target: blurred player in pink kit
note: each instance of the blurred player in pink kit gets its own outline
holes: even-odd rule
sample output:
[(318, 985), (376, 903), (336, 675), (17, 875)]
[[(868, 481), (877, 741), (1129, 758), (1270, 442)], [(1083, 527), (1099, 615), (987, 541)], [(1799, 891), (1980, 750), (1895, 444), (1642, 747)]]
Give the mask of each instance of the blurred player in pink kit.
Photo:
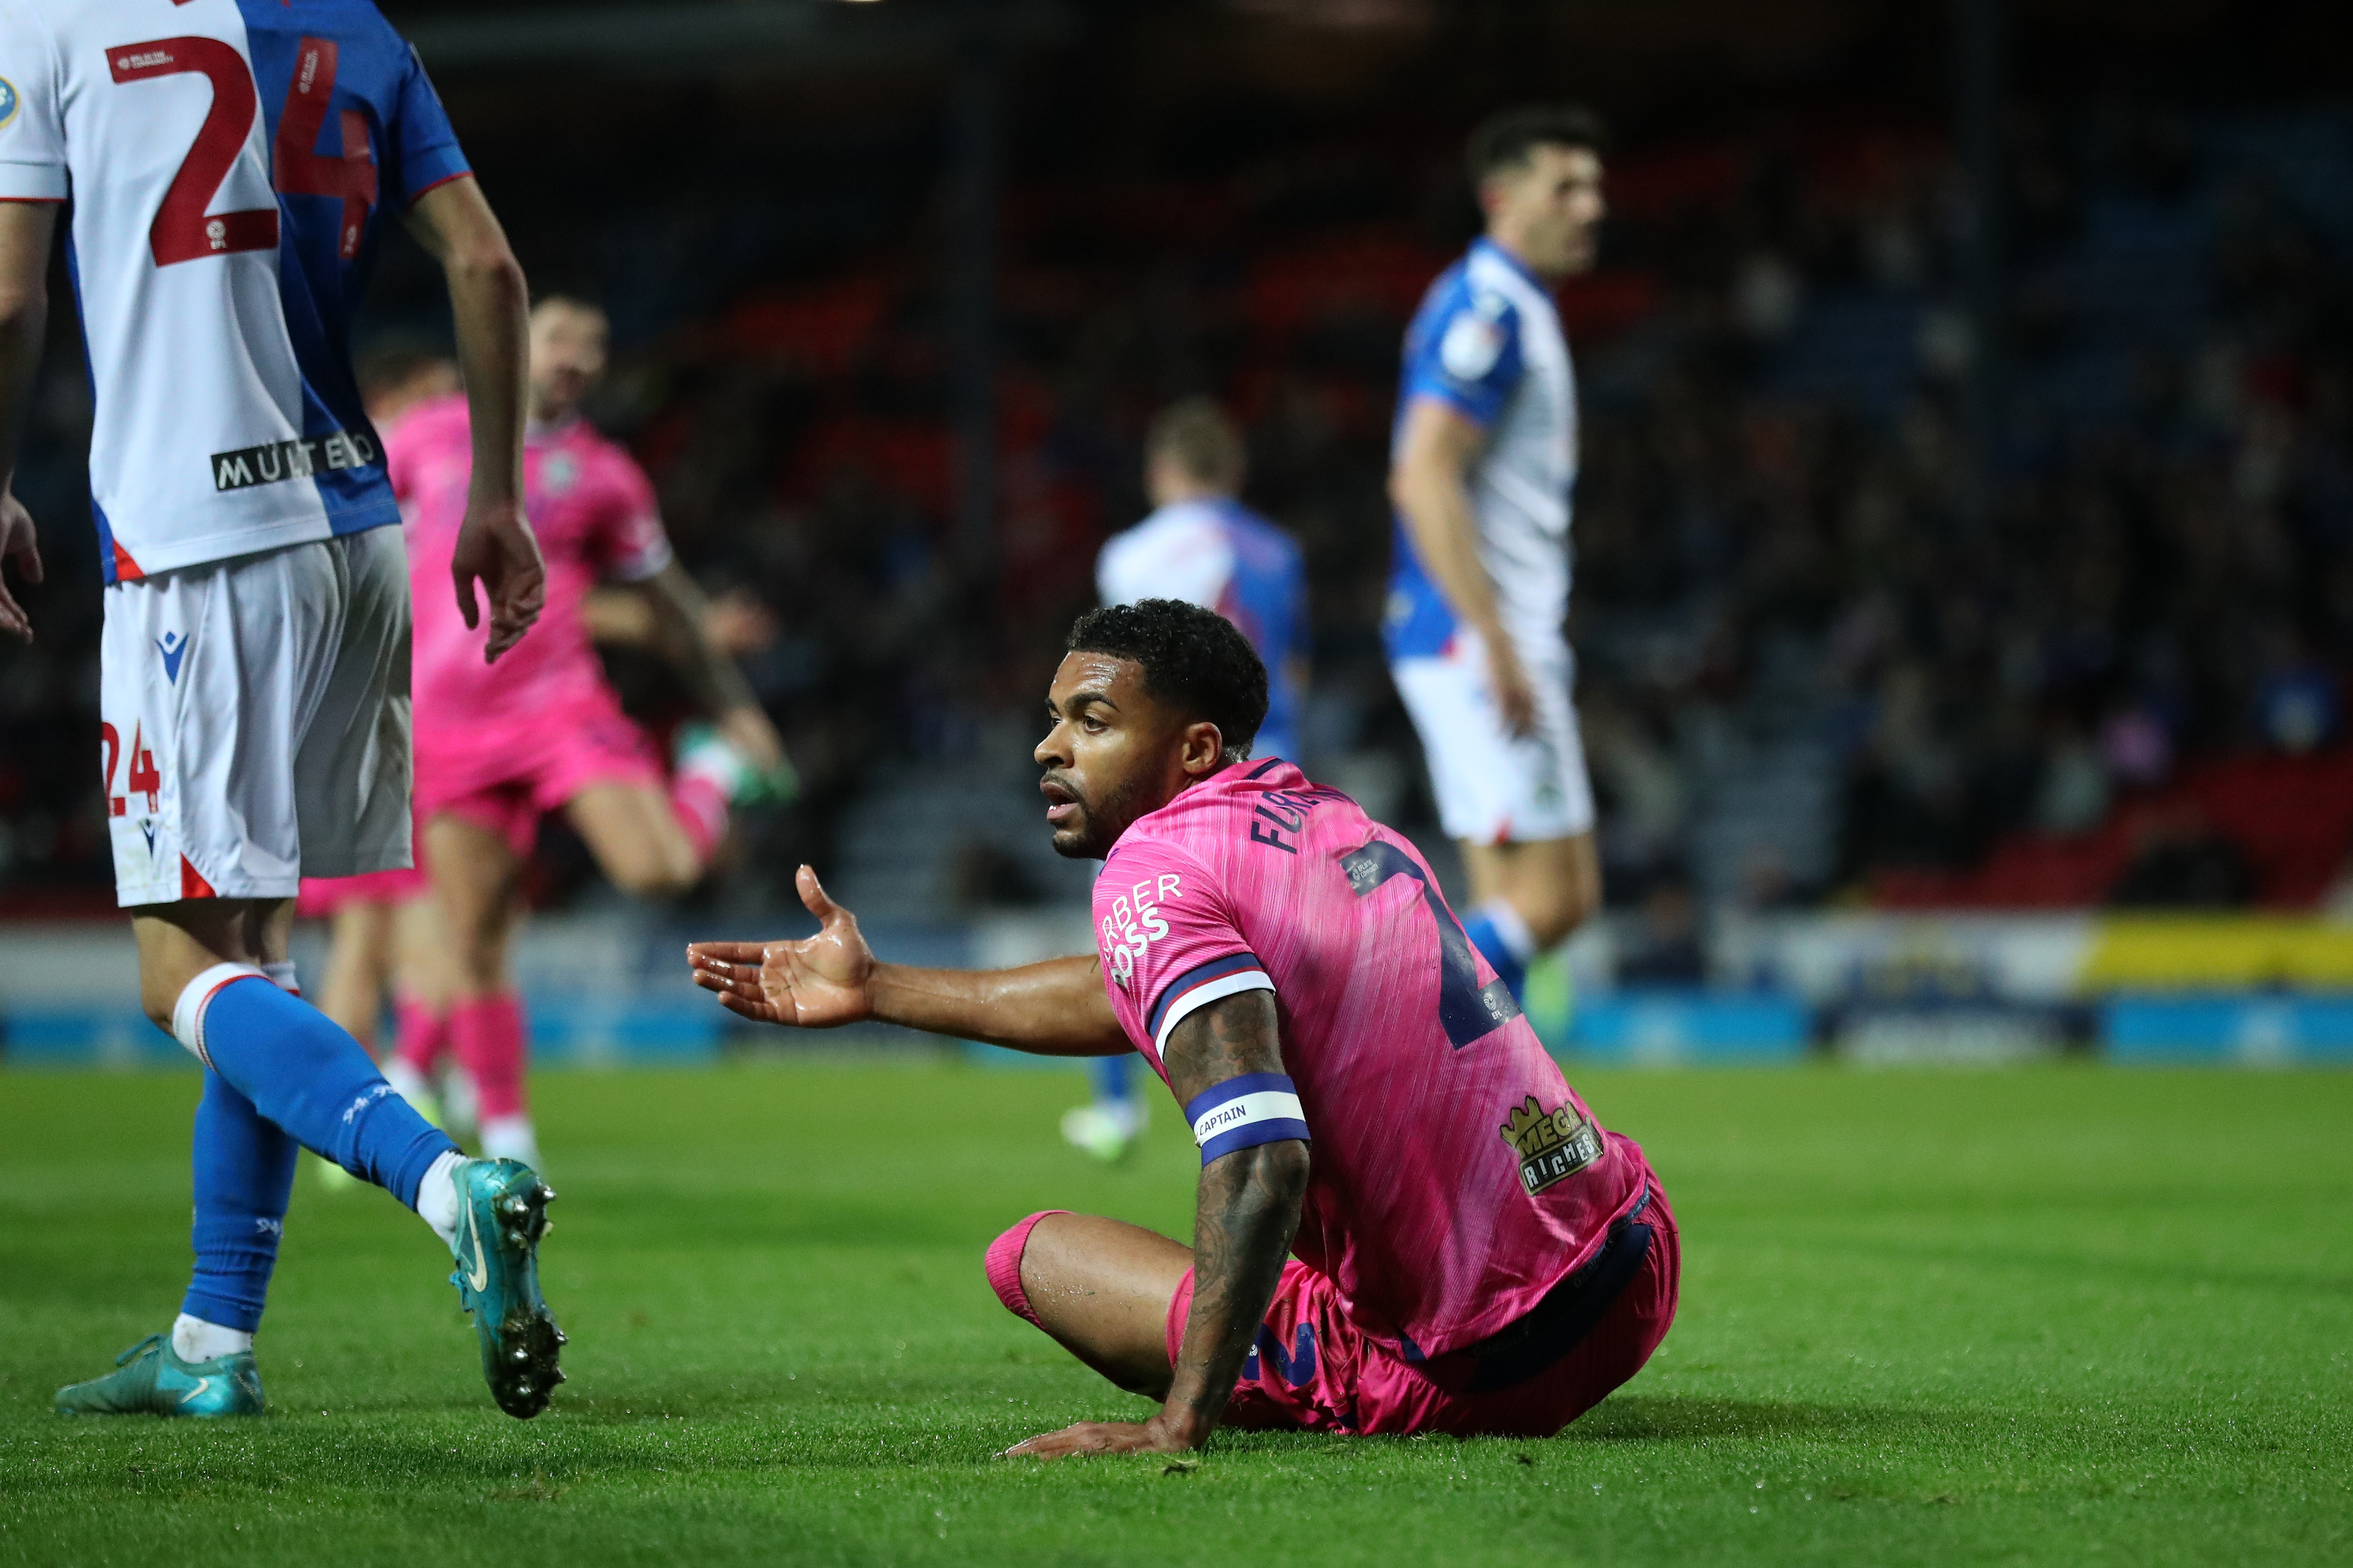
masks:
[[(440, 946), (432, 931), (429, 907), (420, 900), (426, 887), (420, 851), (416, 867), (346, 878), (303, 878), (296, 910), (300, 918), (326, 921), (331, 931), (329, 959), (314, 992), (317, 1005), (377, 1058), (382, 1056), (377, 1038), (386, 991), (395, 992), (397, 1019), (430, 1016), (430, 1004), (444, 991), (434, 962)], [(459, 392), (458, 367), (446, 356), (400, 349), (368, 356), (355, 367), (366, 412), (379, 432), (388, 429), (411, 407)], [(340, 1167), (320, 1163), (331, 1185), (344, 1185)]]
[[(577, 411), (607, 363), (607, 322), (595, 305), (560, 295), (540, 300), (530, 316), (530, 416), (524, 465), (526, 505), (547, 563), (547, 607), (528, 646), (491, 667), (481, 659), (481, 637), (436, 595), (417, 595), (413, 665), (417, 736), (417, 814), (455, 987), (443, 1034), (425, 1019), (406, 1020), (387, 1077), (405, 1092), (422, 1089), (446, 1043), (479, 1096), (480, 1147), (507, 1154), (536, 1147), (523, 1092), (526, 1020), (507, 973), (507, 941), (519, 908), (519, 885), (543, 815), (561, 810), (620, 889), (649, 897), (683, 891), (699, 879), (724, 834), (733, 798), (771, 783), (786, 767), (778, 736), (739, 670), (707, 634), (704, 598), (671, 552), (649, 479), (622, 448), (599, 434)], [(717, 724), (691, 731), (669, 776), (649, 735), (624, 713), (592, 647), (583, 604), (601, 582), (633, 585), (643, 595), (683, 674)], [(468, 405), (452, 396), (422, 405), (385, 434), (391, 475), (406, 516), (412, 572), (420, 585), (446, 574), (470, 475)]]
[(1360, 1433), (1551, 1434), (1639, 1372), (1669, 1327), (1678, 1294), (1679, 1243), (1672, 1211), (1638, 1144), (1601, 1128), (1566, 1081), (1410, 845), (1282, 759), (1248, 760), (1267, 705), (1266, 671), (1240, 633), (1216, 613), (1168, 599), (1082, 616), (1048, 697), (1049, 732), (1035, 752), (1058, 852), (1107, 860), (1093, 894), (1099, 952), (986, 974), (882, 965), (805, 868), (800, 890), (823, 929), (805, 942), (697, 943), (689, 952), (697, 980), (741, 1016), (813, 1028), (871, 1017), (1049, 1055), (1141, 1051), (1181, 1102), (1203, 1156), (1191, 1247), (1119, 1221), (1052, 1211), (1027, 1217), (988, 1248), (987, 1273), (1002, 1301), (1121, 1386), (1164, 1402), (1145, 1423), (1086, 1423), (1017, 1446), (1016, 1456), (1195, 1448), (1223, 1424)]

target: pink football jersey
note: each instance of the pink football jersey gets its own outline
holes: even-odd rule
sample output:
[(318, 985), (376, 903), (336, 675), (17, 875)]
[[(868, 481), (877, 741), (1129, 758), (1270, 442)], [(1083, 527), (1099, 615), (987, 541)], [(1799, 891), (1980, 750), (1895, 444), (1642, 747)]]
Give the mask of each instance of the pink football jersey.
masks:
[(457, 610), (449, 575), (457, 537), (463, 521), (471, 460), (470, 421), (462, 395), (433, 400), (406, 414), (384, 433), (393, 483), (405, 518), (414, 601), (414, 710), (420, 750), (428, 750), (439, 731), (558, 712), (601, 691), (605, 679), (582, 616), (582, 601), (601, 580), (641, 581), (659, 572), (672, 557), (649, 483), (631, 457), (578, 417), (529, 434), (524, 450), (525, 507), (546, 564), (546, 605), (537, 624), (493, 666), (483, 663), (489, 615), (470, 630)]
[(1518, 1319), (1605, 1240), (1609, 1222), (1641, 1199), (1648, 1173), (1639, 1146), (1596, 1125), (1501, 983), (1466, 938), (1419, 854), (1338, 792), (1311, 784), (1293, 763), (1276, 759), (1226, 767), (1131, 826), (1112, 850), (1092, 898), (1108, 994), (1127, 1033), (1165, 1080), (1161, 1051), (1176, 1024), (1206, 1003), (1254, 987), (1276, 994), (1283, 1059), (1312, 1142), (1312, 1172), (1293, 1253), (1333, 1280), (1352, 1320), (1416, 1359), (1471, 1345)]

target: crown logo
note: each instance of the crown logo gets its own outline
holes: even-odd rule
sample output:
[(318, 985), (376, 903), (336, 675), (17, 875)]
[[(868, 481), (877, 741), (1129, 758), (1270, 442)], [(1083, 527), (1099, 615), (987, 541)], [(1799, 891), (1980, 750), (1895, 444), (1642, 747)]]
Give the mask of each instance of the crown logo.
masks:
[(1570, 1100), (1547, 1112), (1532, 1093), (1512, 1109), (1499, 1131), (1519, 1157), (1524, 1189), (1532, 1194), (1590, 1165), (1603, 1152), (1602, 1134)]

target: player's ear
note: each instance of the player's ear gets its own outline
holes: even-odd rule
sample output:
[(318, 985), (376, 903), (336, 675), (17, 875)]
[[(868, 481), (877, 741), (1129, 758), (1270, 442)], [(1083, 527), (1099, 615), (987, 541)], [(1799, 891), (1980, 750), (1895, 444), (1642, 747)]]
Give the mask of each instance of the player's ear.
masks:
[(1223, 760), (1225, 744), (1221, 732), (1214, 722), (1201, 721), (1187, 726), (1184, 732), (1180, 763), (1188, 779), (1197, 779), (1215, 770)]

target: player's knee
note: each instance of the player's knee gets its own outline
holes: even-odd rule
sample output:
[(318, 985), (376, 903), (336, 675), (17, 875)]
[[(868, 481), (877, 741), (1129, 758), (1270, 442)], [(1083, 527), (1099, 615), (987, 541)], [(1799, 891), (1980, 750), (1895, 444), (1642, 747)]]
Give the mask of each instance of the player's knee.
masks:
[(700, 871), (691, 859), (648, 854), (626, 858), (607, 868), (608, 878), (619, 891), (636, 898), (657, 899), (679, 895), (692, 889)]
[(985, 1257), (985, 1268), (990, 1286), (1008, 1310), (1036, 1326), (1041, 1326), (1021, 1279), (1021, 1262), (1032, 1232), (1041, 1221), (1070, 1211), (1049, 1210), (1031, 1214), (1000, 1235), (989, 1245)]
[(1539, 951), (1547, 951), (1564, 941), (1598, 911), (1599, 901), (1599, 889), (1582, 878), (1567, 879), (1545, 889), (1541, 895), (1530, 900), (1522, 913)]
[(142, 1012), (154, 1026), (167, 1033), (173, 1031), (173, 1018), (177, 1000), (177, 989), (165, 981), (154, 976), (142, 974), (141, 987), (141, 1004)]

